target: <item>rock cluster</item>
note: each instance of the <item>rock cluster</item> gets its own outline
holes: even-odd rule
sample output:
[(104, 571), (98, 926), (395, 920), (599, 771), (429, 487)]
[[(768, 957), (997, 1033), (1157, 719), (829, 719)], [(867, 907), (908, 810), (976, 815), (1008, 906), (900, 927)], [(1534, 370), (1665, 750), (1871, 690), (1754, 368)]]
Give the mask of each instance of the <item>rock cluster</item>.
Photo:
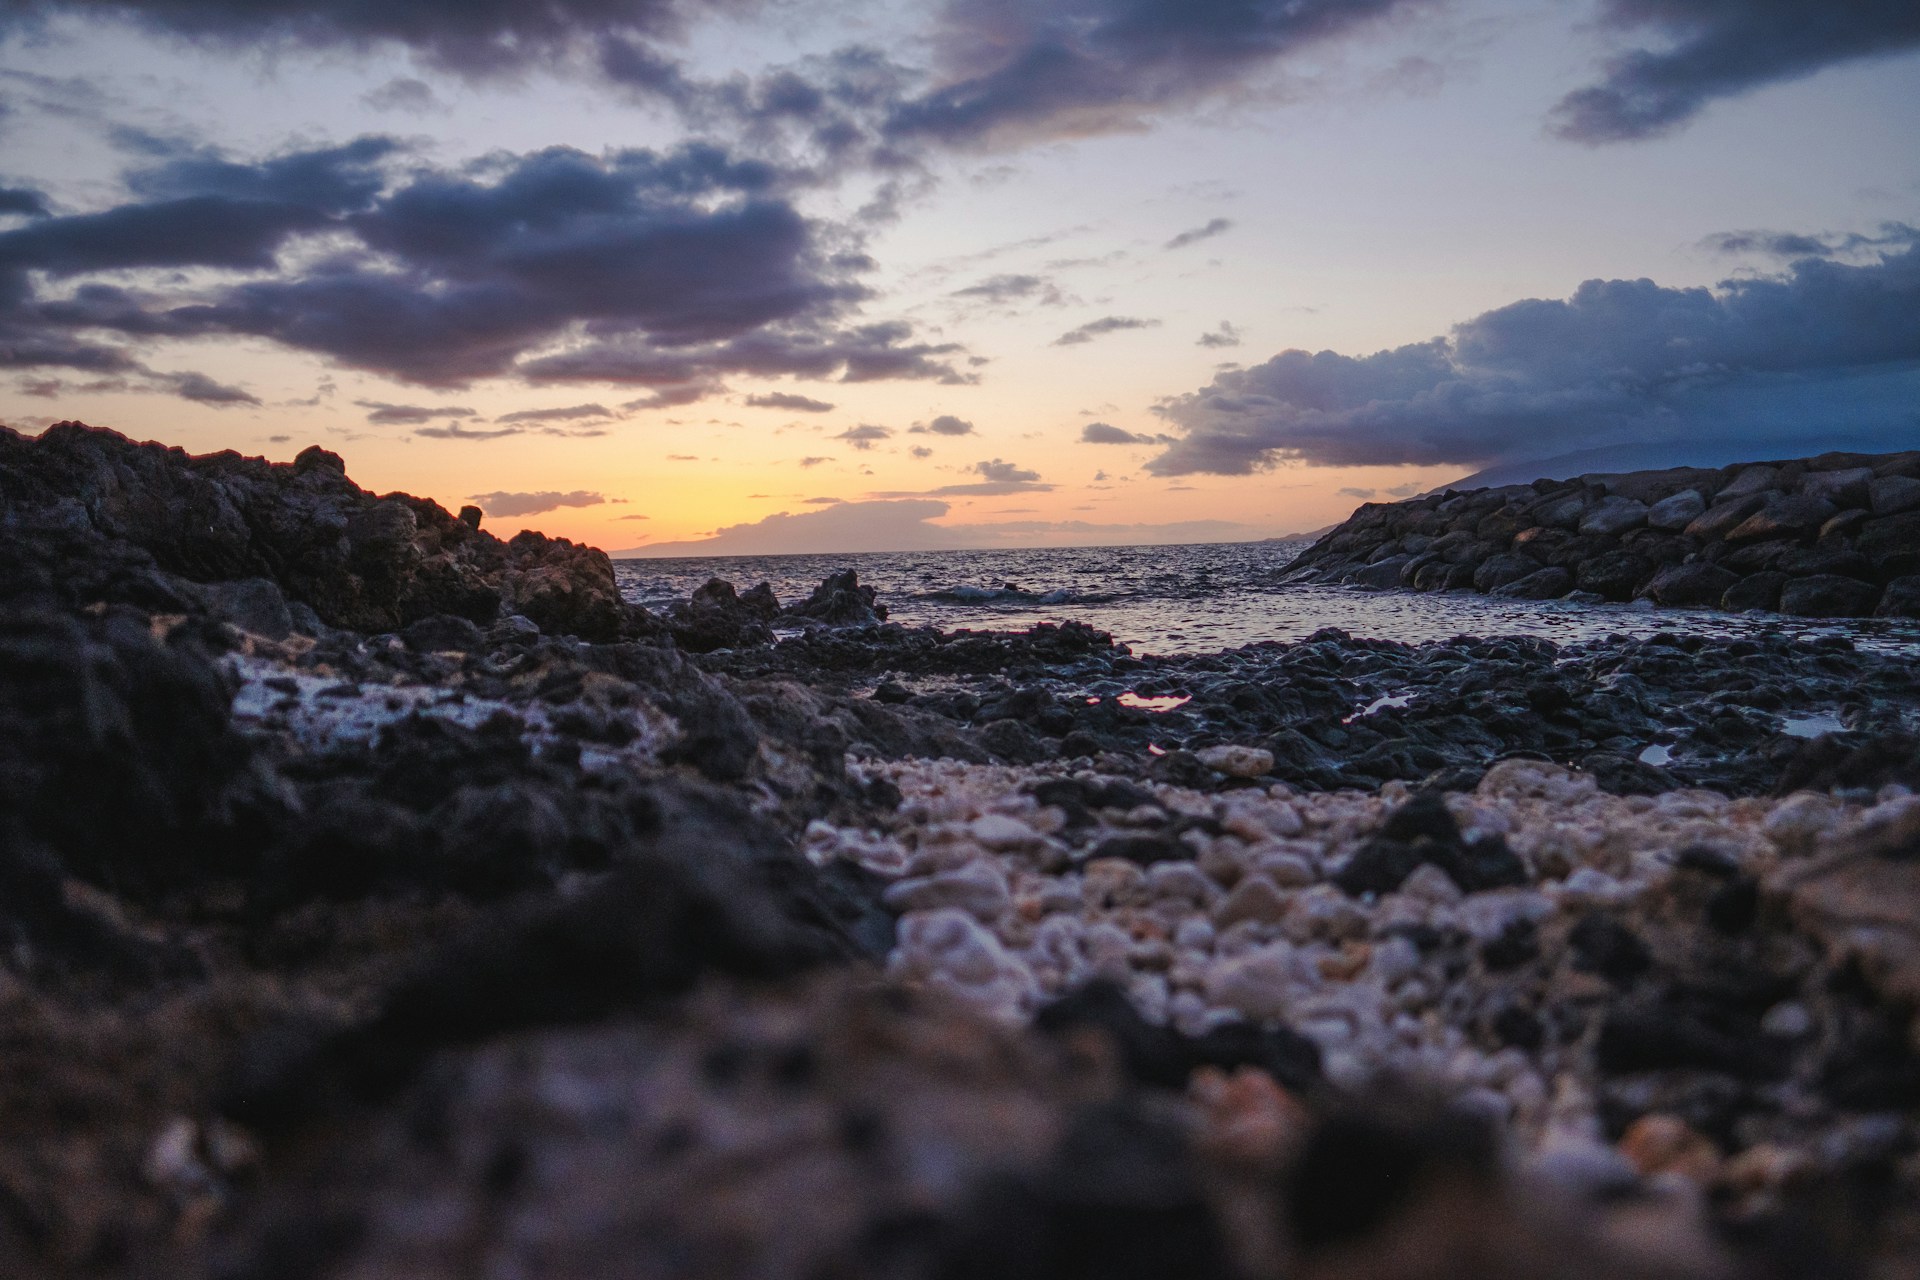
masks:
[(7, 510), (0, 537), (7, 575), (26, 576), (60, 563), (83, 570), (81, 580), (47, 580), (37, 585), (69, 595), (114, 599), (157, 611), (188, 612), (195, 603), (232, 610), (253, 629), (283, 636), (303, 619), (360, 631), (394, 631), (428, 616), (451, 615), (485, 626), (508, 614), (523, 616), (548, 629), (604, 641), (632, 633), (643, 623), (621, 599), (605, 552), (528, 531), (504, 542), (478, 528), (477, 512), (462, 520), (430, 500), (399, 494), (376, 497), (349, 481), (342, 458), (315, 445), (286, 465), (226, 452), (198, 457), (67, 421), (31, 438), (0, 427), (0, 493)]
[[(887, 624), (870, 587), (838, 574), (796, 610), (716, 580), (658, 619), (609, 597), (600, 553), (529, 535), (504, 544), (428, 502), (365, 494), (315, 450), (293, 466), (185, 455), (69, 425), (0, 447), (0, 1273), (90, 1280), (613, 1275), (934, 1280), (965, 1276), (1332, 1280), (1397, 1275), (1615, 1280), (1910, 1273), (1917, 1260), (1920, 756), (1911, 665), (1836, 640), (1723, 642), (1678, 635), (1569, 648), (1501, 638), (1412, 647), (1340, 635), (1181, 659), (1139, 658), (1084, 625), (950, 635)], [(1788, 715), (1844, 719), (1843, 732), (1796, 739)], [(1672, 747), (1661, 767), (1630, 756), (1647, 739)]]
[(1770, 610), (1810, 617), (1920, 617), (1920, 451), (1885, 455), (1833, 453), (1809, 459), (1706, 470), (1682, 468), (1436, 494), (1395, 504), (1368, 504), (1302, 554), (1289, 571), (1289, 580), (1424, 590), (1470, 590), (1523, 599), (1649, 600), (1664, 606)]

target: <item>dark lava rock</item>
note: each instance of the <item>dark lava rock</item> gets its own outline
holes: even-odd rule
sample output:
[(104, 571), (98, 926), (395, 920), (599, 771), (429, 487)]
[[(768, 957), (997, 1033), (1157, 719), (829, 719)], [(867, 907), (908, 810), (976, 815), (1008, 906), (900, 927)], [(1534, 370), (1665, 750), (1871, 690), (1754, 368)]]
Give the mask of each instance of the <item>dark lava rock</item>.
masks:
[(771, 644), (774, 638), (769, 624), (781, 612), (770, 585), (764, 582), (742, 594), (737, 594), (732, 583), (715, 577), (695, 590), (687, 602), (669, 607), (665, 621), (678, 646), (691, 653), (705, 653), (724, 648)]
[(1537, 571), (1508, 584), (1494, 589), (1490, 594), (1508, 598), (1528, 600), (1558, 599), (1574, 586), (1573, 575), (1562, 567), (1548, 567)]
[(1746, 576), (1727, 588), (1720, 601), (1720, 607), (1730, 611), (1758, 610), (1771, 611), (1777, 609), (1782, 589), (1789, 580), (1786, 574), (1778, 572), (1763, 572)]
[(1680, 607), (1717, 606), (1725, 594), (1739, 579), (1735, 573), (1708, 563), (1697, 562), (1668, 566), (1658, 571), (1640, 592), (1663, 606)]
[(862, 626), (884, 621), (888, 610), (876, 603), (876, 589), (859, 584), (856, 570), (846, 569), (826, 577), (813, 591), (807, 600), (789, 607), (782, 617), (832, 626)]
[(1457, 825), (1439, 793), (1421, 793), (1389, 814), (1382, 826), (1331, 879), (1350, 896), (1394, 891), (1421, 865), (1432, 863), (1446, 873), (1465, 892), (1522, 885), (1528, 880), (1525, 866), (1499, 836), (1484, 837), (1470, 844), (1464, 843)]
[(1920, 576), (1907, 576), (1895, 579), (1887, 584), (1876, 611), (1876, 617), (1920, 618)]
[(1792, 615), (1816, 617), (1863, 617), (1872, 615), (1880, 593), (1874, 585), (1851, 578), (1829, 575), (1817, 575), (1805, 578), (1791, 579), (1782, 587), (1779, 607), (1781, 612)]
[(1630, 551), (1619, 550), (1607, 552), (1578, 564), (1575, 582), (1580, 590), (1592, 592), (1611, 601), (1625, 601), (1631, 599), (1637, 589), (1653, 572), (1654, 564), (1645, 557)]
[(377, 497), (351, 483), (338, 456), (313, 447), (286, 465), (224, 452), (198, 457), (154, 444), (137, 444), (115, 433), (67, 421), (34, 438), (0, 429), (0, 467), (9, 506), (7, 537), (59, 545), (68, 559), (101, 558), (122, 547), (143, 554), (159, 571), (202, 584), (265, 578), (331, 626), (374, 632), (392, 631), (424, 617), (450, 613), (486, 625), (504, 612), (525, 615), (549, 631), (609, 640), (632, 628), (632, 608), (621, 601), (607, 556), (596, 549), (526, 531), (505, 543), (428, 501), (401, 494)]
[(1321, 1056), (1316, 1042), (1285, 1026), (1236, 1023), (1214, 1028), (1200, 1037), (1187, 1037), (1170, 1027), (1146, 1022), (1117, 983), (1098, 978), (1043, 1006), (1034, 1017), (1035, 1029), (1060, 1037), (1082, 1029), (1097, 1029), (1111, 1038), (1130, 1076), (1142, 1083), (1175, 1090), (1185, 1089), (1192, 1072), (1203, 1065), (1229, 1070), (1244, 1066), (1259, 1067), (1288, 1089), (1304, 1094), (1322, 1084)]

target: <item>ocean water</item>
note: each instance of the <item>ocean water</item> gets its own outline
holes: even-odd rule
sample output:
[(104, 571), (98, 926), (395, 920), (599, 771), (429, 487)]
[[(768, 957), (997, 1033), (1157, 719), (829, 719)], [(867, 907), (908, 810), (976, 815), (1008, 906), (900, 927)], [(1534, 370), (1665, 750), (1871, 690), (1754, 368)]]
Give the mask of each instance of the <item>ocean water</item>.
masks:
[(682, 598), (713, 577), (724, 578), (741, 590), (767, 581), (783, 604), (803, 599), (828, 574), (850, 567), (876, 589), (893, 622), (951, 629), (1018, 630), (1042, 621), (1077, 620), (1099, 628), (1142, 654), (1210, 653), (1261, 641), (1297, 641), (1324, 627), (1337, 627), (1357, 636), (1417, 643), (1468, 635), (1534, 635), (1560, 643), (1671, 631), (1730, 636), (1763, 632), (1846, 636), (1862, 647), (1920, 656), (1920, 623), (1886, 620), (1806, 620), (1771, 614), (1502, 600), (1467, 592), (1361, 591), (1345, 587), (1282, 585), (1277, 579), (1308, 543), (1297, 541), (1134, 547), (1023, 549), (631, 560), (615, 561), (616, 576), (627, 599), (655, 609)]

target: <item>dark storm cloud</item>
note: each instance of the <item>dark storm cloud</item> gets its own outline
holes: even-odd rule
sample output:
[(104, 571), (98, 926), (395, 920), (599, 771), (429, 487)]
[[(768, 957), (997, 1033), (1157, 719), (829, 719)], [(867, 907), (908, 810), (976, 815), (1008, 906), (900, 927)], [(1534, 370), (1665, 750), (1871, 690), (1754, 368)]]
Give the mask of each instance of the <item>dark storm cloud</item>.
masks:
[(809, 413), (824, 413), (833, 411), (837, 406), (831, 403), (792, 393), (774, 392), (769, 393), (749, 395), (745, 402), (748, 406)]
[(37, 191), (23, 188), (0, 187), (0, 215), (13, 215), (31, 217), (46, 216), (49, 212), (44, 196)]
[(889, 438), (894, 434), (891, 429), (883, 426), (868, 424), (863, 424), (849, 428), (831, 438), (848, 442), (855, 450), (867, 451), (876, 443)]
[(391, 80), (377, 88), (362, 95), (361, 101), (376, 110), (405, 112), (420, 115), (440, 107), (441, 103), (430, 86), (418, 78), (403, 77)]
[(1457, 325), (1451, 336), (1364, 356), (1286, 351), (1255, 367), (1225, 371), (1204, 389), (1166, 401), (1158, 409), (1185, 433), (1148, 466), (1156, 474), (1243, 474), (1289, 458), (1326, 465), (1473, 464), (1540, 458), (1610, 445), (1670, 442), (1701, 452), (1735, 440), (1761, 452), (1767, 440), (1828, 435), (1891, 449), (1911, 445), (1920, 418), (1920, 235), (1862, 265), (1803, 257), (1778, 276), (1728, 279), (1715, 290), (1663, 288), (1648, 280), (1588, 280), (1567, 300), (1525, 299)]
[(525, 492), (503, 492), (470, 495), (470, 500), (479, 506), (487, 516), (502, 518), (529, 516), (563, 508), (577, 508), (604, 504), (608, 500), (599, 493), (584, 491), (561, 492), (551, 491)]
[[(959, 345), (917, 343), (906, 323), (845, 323), (866, 290), (853, 277), (873, 264), (862, 255), (823, 248), (823, 230), (793, 208), (776, 168), (695, 143), (664, 153), (630, 149), (597, 157), (566, 148), (495, 158), (471, 171), (412, 168), (391, 185), (392, 139), (368, 138), (249, 164), (177, 148), (125, 175), (136, 199), (103, 211), (39, 219), (0, 233), (0, 365), (64, 365), (110, 371), (134, 366), (107, 338), (252, 336), (414, 384), (451, 387), (498, 375), (543, 382), (598, 380), (650, 388), (652, 406), (683, 403), (719, 391), (724, 374), (834, 376), (850, 382), (903, 378), (972, 382), (949, 363)], [(60, 293), (52, 287), (77, 275), (191, 267), (245, 273), (247, 278), (151, 277), (145, 285), (82, 280)], [(298, 256), (284, 252), (297, 240), (310, 250)]]
[(1082, 443), (1098, 444), (1135, 445), (1156, 443), (1158, 437), (1130, 432), (1102, 421), (1088, 422), (1082, 428), (1080, 439)]
[(973, 423), (950, 414), (937, 416), (929, 422), (915, 425), (909, 429), (909, 434), (934, 434), (953, 437), (969, 435), (974, 433), (975, 428)]
[(1179, 249), (1225, 233), (1233, 227), (1233, 221), (1223, 217), (1215, 217), (1200, 227), (1187, 230), (1176, 235), (1166, 242), (1163, 248), (1170, 250)]
[(1635, 48), (1609, 62), (1601, 82), (1569, 93), (1555, 108), (1554, 130), (1563, 137), (1591, 144), (1643, 139), (1668, 133), (1686, 124), (1713, 100), (1811, 74), (1833, 64), (1920, 48), (1920, 7), (1911, 0), (1846, 0), (1827, 4), (1802, 0), (1605, 0), (1600, 21), (1615, 30), (1652, 33), (1660, 40), (1659, 48)]
[(697, 6), (680, 0), (382, 0), (378, 3), (356, 0), (128, 0), (14, 0), (0, 16), (0, 35), (55, 13), (69, 13), (129, 22), (154, 31), (212, 45), (278, 44), (363, 48), (386, 42), (407, 46), (432, 65), (469, 75), (496, 74), (554, 60), (590, 38), (613, 34), (651, 38), (675, 33), (689, 9), (745, 8), (709, 0)]
[(1231, 89), (1288, 55), (1348, 33), (1396, 9), (1412, 7), (1415, 0), (947, 0), (935, 44), (944, 82), (897, 107), (886, 125), (892, 137), (965, 145), (1005, 139), (1084, 134), (1138, 127), (1147, 116)]
[(1050, 345), (1059, 346), (1081, 345), (1091, 342), (1094, 338), (1115, 332), (1155, 327), (1161, 323), (1157, 320), (1117, 316), (1107, 316), (1084, 324), (1061, 335)]

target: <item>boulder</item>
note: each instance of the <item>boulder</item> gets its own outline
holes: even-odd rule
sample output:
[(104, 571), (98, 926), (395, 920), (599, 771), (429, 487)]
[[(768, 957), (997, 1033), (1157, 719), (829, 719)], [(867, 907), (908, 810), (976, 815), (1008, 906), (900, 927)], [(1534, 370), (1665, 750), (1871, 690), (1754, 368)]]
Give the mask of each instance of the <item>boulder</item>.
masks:
[(1707, 506), (1704, 498), (1698, 490), (1687, 489), (1661, 500), (1648, 509), (1645, 523), (1651, 528), (1672, 531), (1681, 531), (1706, 512)]
[(1910, 618), (1920, 618), (1920, 576), (1907, 576), (1895, 579), (1886, 586), (1874, 615), (1881, 617)]
[(1856, 548), (1870, 559), (1878, 572), (1887, 577), (1903, 576), (1920, 571), (1920, 509), (1892, 515), (1876, 517), (1860, 525), (1855, 541)]
[(1778, 607), (1782, 588), (1788, 580), (1787, 574), (1772, 571), (1751, 574), (1742, 578), (1727, 589), (1720, 601), (1720, 608), (1730, 611), (1774, 610)]
[(1869, 499), (1869, 487), (1874, 478), (1872, 467), (1855, 467), (1835, 470), (1810, 472), (1802, 480), (1799, 489), (1800, 495), (1824, 499), (1840, 507), (1856, 507), (1866, 505)]
[(1781, 473), (1779, 468), (1763, 463), (1742, 468), (1729, 483), (1722, 488), (1717, 496), (1720, 502), (1765, 493), (1776, 488)]
[(1880, 592), (1873, 584), (1835, 575), (1815, 575), (1788, 581), (1781, 590), (1780, 611), (1794, 616), (1817, 617), (1864, 617), (1873, 614)]
[(1794, 547), (1779, 557), (1775, 567), (1792, 577), (1803, 577), (1819, 575), (1835, 575), (1867, 581), (1873, 578), (1872, 564), (1866, 556), (1841, 544), (1829, 544), (1806, 548)]
[(1895, 475), (1878, 477), (1869, 485), (1869, 500), (1872, 512), (1875, 516), (1888, 516), (1920, 509), (1920, 480), (1905, 476)]
[(1566, 594), (1573, 585), (1573, 576), (1566, 568), (1548, 566), (1504, 586), (1491, 590), (1490, 595), (1503, 598), (1529, 600), (1541, 600), (1556, 599)]
[(1600, 536), (1616, 536), (1645, 524), (1649, 510), (1647, 504), (1631, 498), (1611, 496), (1601, 500), (1584, 514), (1577, 529), (1582, 534)]
[(1804, 495), (1783, 495), (1771, 499), (1758, 511), (1727, 532), (1725, 536), (1728, 541), (1760, 540), (1814, 533), (1837, 512), (1835, 505), (1823, 498)]
[(1686, 536), (1704, 540), (1720, 539), (1765, 505), (1766, 497), (1760, 494), (1746, 494), (1729, 499), (1723, 498), (1684, 528)]
[(1405, 553), (1399, 553), (1350, 571), (1345, 575), (1345, 581), (1351, 584), (1378, 589), (1400, 587), (1402, 570), (1414, 557)]
[(1588, 505), (1587, 497), (1579, 491), (1552, 495), (1533, 506), (1528, 514), (1535, 523), (1542, 526), (1571, 530), (1577, 527)]
[(1492, 556), (1483, 562), (1475, 572), (1473, 579), (1473, 588), (1484, 593), (1491, 592), (1520, 580), (1536, 572), (1541, 566), (1528, 556), (1508, 552)]
[(1697, 562), (1670, 565), (1660, 569), (1638, 594), (1651, 598), (1658, 604), (1671, 607), (1711, 607), (1717, 605), (1728, 590), (1740, 580), (1737, 574), (1716, 565)]
[(1581, 590), (1595, 593), (1611, 601), (1625, 601), (1631, 599), (1638, 588), (1653, 572), (1655, 565), (1646, 558), (1631, 551), (1618, 550), (1605, 553), (1582, 562), (1576, 570), (1576, 584)]

